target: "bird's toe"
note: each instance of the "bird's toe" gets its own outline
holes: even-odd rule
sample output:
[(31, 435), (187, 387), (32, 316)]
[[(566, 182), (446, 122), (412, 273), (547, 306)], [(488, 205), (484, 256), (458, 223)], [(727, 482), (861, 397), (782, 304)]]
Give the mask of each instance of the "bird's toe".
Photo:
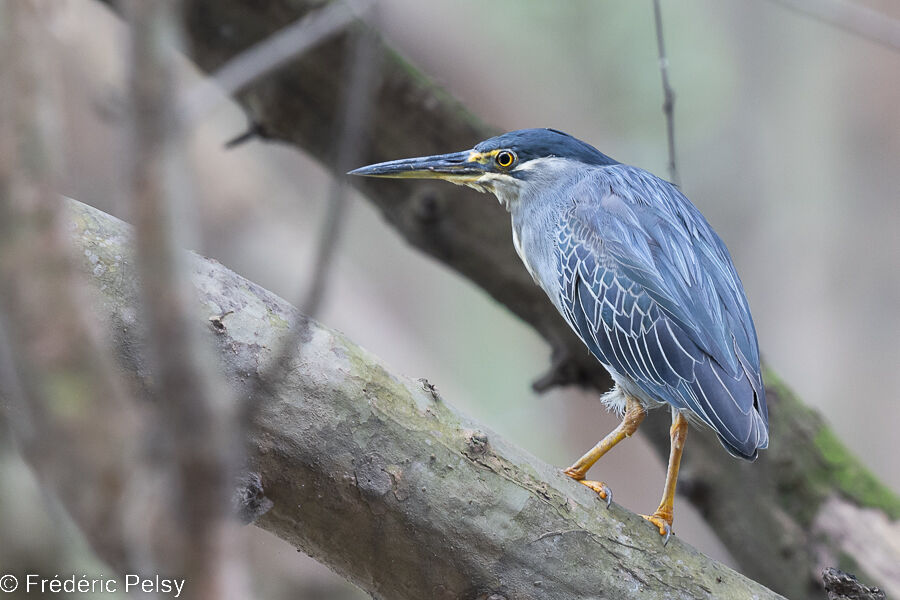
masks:
[(612, 499), (612, 491), (603, 481), (581, 480), (579, 482), (597, 493), (600, 498), (606, 502), (607, 508), (611, 505)]
[(640, 515), (645, 519), (657, 527), (660, 535), (663, 537), (663, 545), (666, 546), (672, 534), (672, 518), (665, 515), (655, 513), (652, 515)]

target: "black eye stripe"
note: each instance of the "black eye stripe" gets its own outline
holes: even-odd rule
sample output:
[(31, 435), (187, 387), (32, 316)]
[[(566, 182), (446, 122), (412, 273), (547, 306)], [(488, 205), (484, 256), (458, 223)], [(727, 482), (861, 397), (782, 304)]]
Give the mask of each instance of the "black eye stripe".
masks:
[(515, 162), (516, 158), (515, 154), (512, 152), (507, 150), (503, 150), (496, 155), (496, 161), (499, 166), (505, 168), (510, 167)]

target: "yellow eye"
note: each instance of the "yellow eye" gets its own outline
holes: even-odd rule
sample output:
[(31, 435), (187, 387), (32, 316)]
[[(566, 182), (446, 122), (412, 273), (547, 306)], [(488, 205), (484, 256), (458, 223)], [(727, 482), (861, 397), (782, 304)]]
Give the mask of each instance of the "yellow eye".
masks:
[(507, 168), (513, 165), (516, 159), (516, 155), (511, 151), (507, 150), (503, 150), (496, 155), (496, 164), (503, 168)]

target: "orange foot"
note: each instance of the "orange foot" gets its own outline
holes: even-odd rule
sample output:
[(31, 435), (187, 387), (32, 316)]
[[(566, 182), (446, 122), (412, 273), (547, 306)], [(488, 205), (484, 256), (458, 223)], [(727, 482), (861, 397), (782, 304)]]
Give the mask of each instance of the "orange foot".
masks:
[(571, 469), (565, 469), (564, 474), (593, 490), (598, 494), (601, 499), (606, 501), (607, 509), (611, 505), (612, 499), (612, 490), (602, 481), (587, 480), (583, 479), (584, 476)]
[(658, 511), (652, 515), (640, 515), (645, 519), (657, 527), (661, 536), (663, 536), (663, 545), (665, 546), (668, 542), (672, 534), (672, 529), (673, 517), (670, 515), (663, 514)]

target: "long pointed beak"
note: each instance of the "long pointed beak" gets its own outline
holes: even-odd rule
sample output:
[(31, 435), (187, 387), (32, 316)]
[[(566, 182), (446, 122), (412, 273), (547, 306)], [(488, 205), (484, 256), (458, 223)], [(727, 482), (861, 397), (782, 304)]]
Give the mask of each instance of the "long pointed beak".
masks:
[(462, 183), (476, 180), (486, 172), (484, 161), (477, 160), (478, 154), (469, 150), (461, 152), (423, 157), (395, 160), (362, 167), (347, 173), (353, 175), (388, 178), (414, 178), (423, 179), (432, 178), (443, 179), (456, 183)]

